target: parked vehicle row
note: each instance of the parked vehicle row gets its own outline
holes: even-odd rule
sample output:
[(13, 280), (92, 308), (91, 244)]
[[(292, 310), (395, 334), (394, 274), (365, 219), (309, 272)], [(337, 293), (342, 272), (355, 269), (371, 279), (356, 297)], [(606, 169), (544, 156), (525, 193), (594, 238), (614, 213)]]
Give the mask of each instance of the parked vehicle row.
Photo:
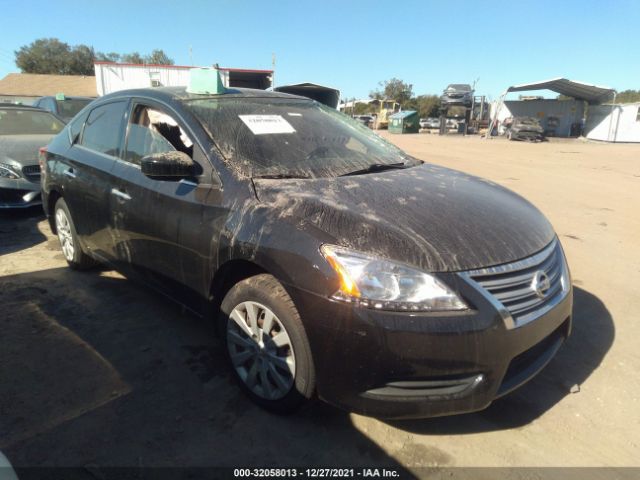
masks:
[(38, 150), (45, 146), (54, 135), (60, 132), (66, 123), (94, 99), (87, 97), (71, 97), (59, 94), (55, 96), (47, 96), (37, 99), (32, 106), (8, 103), (0, 104), (0, 208), (27, 208), (40, 204), (40, 168), (38, 164)]
[(242, 389), (258, 404), (275, 411), (291, 411), (314, 396), (345, 409), (385, 417), (424, 417), (480, 410), (533, 377), (553, 357), (571, 330), (572, 287), (564, 254), (551, 225), (537, 209), (516, 194), (478, 178), (416, 160), (356, 121), (311, 100), (281, 93), (236, 89), (217, 95), (189, 93), (183, 88), (157, 88), (123, 91), (104, 96), (83, 109), (41, 153), (43, 205), (70, 268), (81, 270), (102, 262), (161, 291), (217, 325), (233, 373)]

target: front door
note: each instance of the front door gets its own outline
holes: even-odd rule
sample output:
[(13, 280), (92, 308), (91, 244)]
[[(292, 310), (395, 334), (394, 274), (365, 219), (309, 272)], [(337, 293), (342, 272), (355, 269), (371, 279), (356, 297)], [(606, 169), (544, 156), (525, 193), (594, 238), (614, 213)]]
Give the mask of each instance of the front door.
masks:
[[(111, 196), (111, 218), (116, 240), (116, 250), (121, 267), (188, 305), (193, 305), (202, 295), (202, 289), (207, 273), (207, 262), (199, 248), (199, 239), (194, 234), (202, 231), (202, 216), (206, 198), (211, 192), (211, 168), (207, 159), (186, 128), (176, 120), (177, 116), (167, 108), (149, 101), (133, 101), (130, 112), (123, 159), (116, 164), (114, 171), (116, 179)], [(182, 151), (192, 157), (201, 168), (201, 174), (188, 179), (174, 180), (160, 180), (150, 178), (143, 174), (140, 167), (142, 156), (174, 150)]]

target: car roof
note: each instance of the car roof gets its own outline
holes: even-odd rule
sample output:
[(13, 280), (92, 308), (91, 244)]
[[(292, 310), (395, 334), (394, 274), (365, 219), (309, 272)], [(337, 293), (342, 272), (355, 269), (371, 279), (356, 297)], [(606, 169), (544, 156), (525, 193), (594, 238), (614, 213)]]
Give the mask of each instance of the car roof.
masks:
[(471, 86), (468, 84), (449, 84), (447, 88), (453, 88), (461, 90), (471, 90)]
[(45, 111), (41, 109), (30, 105), (24, 105), (12, 103), (4, 103), (0, 102), (0, 108), (7, 109), (5, 108), (19, 109), (26, 110), (43, 111)]
[(311, 99), (302, 96), (284, 93), (256, 89), (240, 88), (227, 88), (223, 94), (200, 94), (190, 93), (186, 91), (186, 87), (160, 87), (136, 89), (123, 90), (111, 93), (100, 98), (100, 100), (104, 100), (112, 98), (131, 97), (139, 96), (171, 102), (195, 100), (213, 98), (276, 98), (297, 99), (301, 100), (312, 101)]
[[(65, 95), (64, 100), (71, 99), (75, 100), (78, 99), (83, 100), (87, 100), (91, 101), (95, 99), (96, 98), (84, 96), (75, 96)], [(49, 95), (51, 96), (43, 96), (38, 99), (48, 98), (51, 98), (55, 100), (59, 100), (55, 97), (57, 96)]]

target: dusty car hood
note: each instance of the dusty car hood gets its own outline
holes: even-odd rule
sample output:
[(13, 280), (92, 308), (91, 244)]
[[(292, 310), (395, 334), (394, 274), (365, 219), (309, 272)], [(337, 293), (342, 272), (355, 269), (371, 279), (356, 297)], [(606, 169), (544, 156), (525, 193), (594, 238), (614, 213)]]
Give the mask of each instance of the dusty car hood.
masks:
[(38, 158), (39, 148), (47, 145), (54, 135), (47, 134), (43, 135), (0, 135), (0, 161), (9, 159), (18, 163), (22, 166), (33, 165), (38, 164)]
[(531, 204), (511, 191), (485, 180), (445, 168), (426, 164), (411, 168), (347, 177), (304, 180), (254, 180), (256, 192), (261, 203), (272, 207), (279, 217), (305, 224), (311, 224), (331, 237), (334, 243), (376, 255), (416, 265), (428, 271), (456, 271), (472, 269), (514, 261), (530, 255), (542, 249), (554, 238), (554, 231), (543, 215)]

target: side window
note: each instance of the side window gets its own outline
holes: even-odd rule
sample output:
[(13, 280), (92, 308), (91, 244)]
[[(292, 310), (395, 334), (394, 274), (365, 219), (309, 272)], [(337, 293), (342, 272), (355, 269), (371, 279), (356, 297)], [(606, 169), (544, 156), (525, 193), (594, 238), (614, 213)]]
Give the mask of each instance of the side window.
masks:
[(142, 105), (136, 105), (131, 116), (126, 150), (125, 159), (139, 165), (143, 156), (170, 151), (181, 151), (193, 158), (193, 143), (173, 117), (153, 107)]
[(69, 130), (69, 138), (71, 145), (77, 142), (79, 138), (83, 126), (87, 118), (88, 113), (85, 113), (73, 119), (73, 121), (69, 123), (68, 132)]
[(51, 112), (55, 112), (54, 104), (53, 100), (52, 100), (48, 98), (43, 98), (45, 99), (42, 99), (39, 106), (44, 109)]
[(81, 144), (87, 148), (102, 153), (113, 156), (118, 156), (122, 129), (122, 122), (127, 103), (123, 101), (110, 103), (96, 107), (92, 110), (87, 119), (82, 136)]

